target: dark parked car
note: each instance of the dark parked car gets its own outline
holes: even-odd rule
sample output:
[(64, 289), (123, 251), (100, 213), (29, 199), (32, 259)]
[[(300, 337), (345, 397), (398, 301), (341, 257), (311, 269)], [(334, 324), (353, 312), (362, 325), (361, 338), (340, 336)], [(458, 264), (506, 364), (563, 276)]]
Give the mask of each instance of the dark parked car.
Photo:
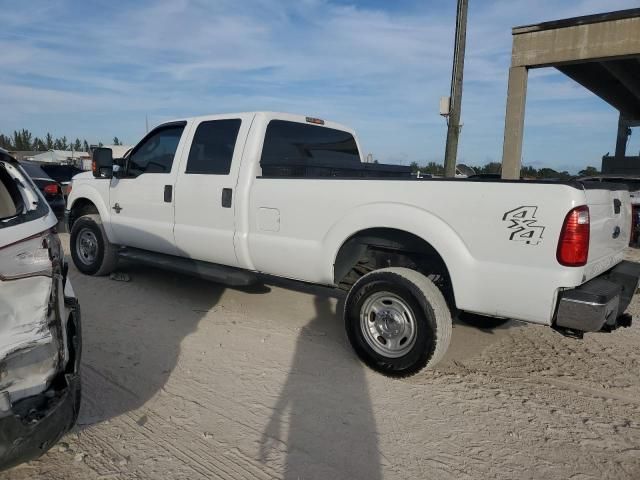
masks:
[(65, 200), (69, 193), (69, 188), (73, 176), (83, 172), (83, 170), (73, 165), (53, 164), (43, 164), (45, 163), (39, 165), (49, 176), (60, 184), (62, 189)]
[(42, 193), (56, 216), (59, 219), (63, 218), (65, 207), (65, 199), (63, 193), (62, 187), (59, 182), (54, 179), (43, 169), (41, 164), (35, 162), (25, 161), (21, 161), (20, 164)]

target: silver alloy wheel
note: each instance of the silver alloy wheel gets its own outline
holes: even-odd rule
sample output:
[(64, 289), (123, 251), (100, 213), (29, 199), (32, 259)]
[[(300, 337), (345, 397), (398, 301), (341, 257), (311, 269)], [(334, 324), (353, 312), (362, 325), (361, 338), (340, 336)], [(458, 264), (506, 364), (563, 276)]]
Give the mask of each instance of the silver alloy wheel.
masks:
[(95, 261), (98, 254), (98, 241), (96, 236), (93, 231), (88, 228), (83, 228), (78, 234), (76, 240), (76, 252), (79, 259), (86, 265), (92, 265)]
[(377, 353), (389, 358), (398, 358), (408, 353), (415, 344), (417, 333), (417, 327), (414, 313), (407, 303), (400, 297), (390, 292), (377, 292), (366, 299), (361, 308), (360, 317), (360, 325), (362, 333), (368, 345)]

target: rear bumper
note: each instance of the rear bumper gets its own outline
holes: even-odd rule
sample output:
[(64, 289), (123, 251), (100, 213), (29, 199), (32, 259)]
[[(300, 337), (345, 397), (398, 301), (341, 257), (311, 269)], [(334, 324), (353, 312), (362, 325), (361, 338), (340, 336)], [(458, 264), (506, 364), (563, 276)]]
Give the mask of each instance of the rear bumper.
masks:
[(65, 302), (72, 313), (71, 318), (74, 323), (74, 338), (70, 339), (70, 345), (73, 345), (73, 352), (66, 370), (53, 380), (49, 389), (37, 395), (25, 398), (9, 406), (7, 410), (0, 409), (0, 471), (36, 458), (43, 454), (74, 426), (79, 412), (81, 397), (80, 377), (79, 373), (81, 350), (81, 330), (80, 311), (76, 299), (66, 297)]
[(632, 262), (623, 261), (614, 268), (576, 288), (562, 291), (559, 296), (558, 305), (554, 322), (554, 327), (571, 331), (582, 332), (610, 331), (621, 326), (630, 326), (631, 322), (630, 316), (624, 314), (637, 288), (640, 277), (640, 264)]

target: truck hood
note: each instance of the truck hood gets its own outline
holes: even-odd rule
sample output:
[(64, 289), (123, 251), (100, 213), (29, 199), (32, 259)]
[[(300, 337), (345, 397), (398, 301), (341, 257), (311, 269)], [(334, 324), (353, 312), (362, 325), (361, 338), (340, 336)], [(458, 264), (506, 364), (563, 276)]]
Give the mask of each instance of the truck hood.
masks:
[(74, 181), (81, 180), (89, 180), (94, 178), (93, 175), (94, 174), (90, 171), (86, 171), (75, 175), (72, 179)]

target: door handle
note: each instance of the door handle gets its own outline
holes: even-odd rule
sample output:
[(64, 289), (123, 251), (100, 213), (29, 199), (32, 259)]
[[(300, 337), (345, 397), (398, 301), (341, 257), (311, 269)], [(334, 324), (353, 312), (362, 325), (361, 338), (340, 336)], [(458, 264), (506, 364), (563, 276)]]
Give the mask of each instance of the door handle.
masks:
[(230, 188), (223, 188), (222, 193), (221, 204), (223, 208), (231, 208), (232, 202), (232, 189)]
[(172, 199), (172, 185), (165, 185), (164, 188), (164, 202), (169, 203), (171, 203)]
[(119, 214), (122, 209), (122, 207), (120, 207), (119, 203), (115, 203), (113, 207), (112, 208), (115, 212)]

